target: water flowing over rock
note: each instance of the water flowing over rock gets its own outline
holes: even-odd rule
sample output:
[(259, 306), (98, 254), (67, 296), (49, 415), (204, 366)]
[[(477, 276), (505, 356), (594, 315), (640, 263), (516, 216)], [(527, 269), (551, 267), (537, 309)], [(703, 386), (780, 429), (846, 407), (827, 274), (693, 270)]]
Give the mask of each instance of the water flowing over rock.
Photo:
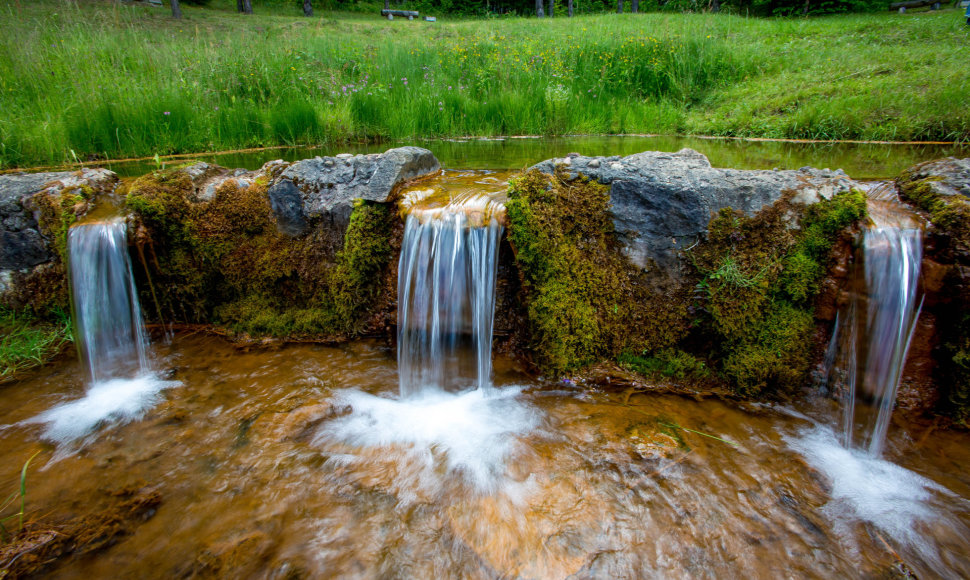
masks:
[(859, 186), (841, 170), (831, 171), (805, 167), (796, 171), (752, 171), (714, 168), (703, 154), (689, 148), (675, 153), (645, 152), (623, 157), (589, 157), (575, 155), (543, 161), (533, 167), (550, 174), (561, 164), (570, 177), (585, 176), (611, 187), (610, 198), (616, 231), (625, 239), (627, 254), (637, 266), (676, 275), (677, 253), (698, 241), (714, 213), (723, 208), (734, 208), (750, 215), (777, 201), (787, 192), (795, 192), (794, 202), (811, 204)]
[(469, 345), (476, 361), (473, 383), (483, 391), (491, 387), (491, 352), (494, 315), (498, 249), (503, 230), (500, 220), (503, 207), (481, 197), (434, 209), (412, 209), (407, 218), (398, 273), (398, 358), (401, 395), (405, 397), (444, 390), (447, 385), (465, 389), (467, 384), (453, 384), (464, 379), (462, 348)]
[[(830, 364), (829, 375), (842, 389), (842, 443), (848, 448), (863, 447), (871, 457), (879, 457), (882, 453), (901, 378), (921, 307), (918, 291), (923, 232), (915, 216), (896, 199), (895, 193), (884, 188), (870, 193), (869, 210), (872, 223), (862, 235), (861, 272), (857, 272), (851, 300), (835, 329), (827, 358)], [(855, 401), (860, 396), (873, 407), (859, 410)], [(857, 435), (859, 424), (865, 428)]]
[(932, 381), (923, 380), (927, 387), (935, 385), (936, 391), (926, 387), (917, 399), (924, 399), (923, 407), (935, 406), (960, 424), (970, 424), (970, 373), (965, 362), (970, 351), (970, 217), (970, 159), (947, 158), (919, 164), (904, 171), (895, 182), (902, 199), (913, 204), (928, 222), (926, 233), (926, 248), (922, 266), (928, 321), (935, 321), (935, 326), (917, 334), (921, 351), (934, 353), (933, 360), (916, 361), (922, 375), (931, 375)]
[(87, 365), (92, 381), (97, 382), (111, 378), (131, 376), (148, 371), (147, 339), (127, 248), (126, 224), (122, 218), (109, 221), (75, 226), (68, 233), (72, 297), (78, 346)]
[(319, 219), (346, 227), (356, 199), (385, 203), (399, 186), (411, 180), (435, 174), (440, 171), (440, 165), (432, 153), (426, 149), (409, 146), (389, 150), (382, 154), (354, 155), (345, 154), (334, 157), (318, 157), (294, 163), (277, 175), (268, 189), (268, 195), (281, 230), (290, 236), (299, 236), (307, 232), (310, 222)]

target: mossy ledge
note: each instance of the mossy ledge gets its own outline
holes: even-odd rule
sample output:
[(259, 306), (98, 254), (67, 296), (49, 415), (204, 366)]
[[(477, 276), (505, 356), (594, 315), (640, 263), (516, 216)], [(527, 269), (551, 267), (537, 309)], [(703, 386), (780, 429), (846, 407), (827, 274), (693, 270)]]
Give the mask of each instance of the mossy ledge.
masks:
[(552, 175), (529, 170), (511, 182), (507, 210), (509, 235), (521, 276), (527, 306), (532, 360), (541, 371), (556, 376), (579, 371), (592, 363), (614, 360), (636, 372), (686, 381), (726, 384), (736, 396), (757, 397), (783, 392), (805, 383), (816, 348), (814, 311), (824, 278), (833, 260), (832, 252), (840, 238), (849, 237), (867, 213), (864, 193), (854, 189), (810, 205), (794, 202), (797, 192), (789, 192), (750, 217), (739, 211), (723, 208), (710, 222), (706, 237), (689, 250), (679, 253), (680, 276), (674, 280), (633, 266), (624, 253), (611, 216), (609, 188), (579, 176), (572, 178), (561, 168)]
[(342, 340), (383, 327), (384, 322), (373, 310), (386, 286), (383, 282), (394, 250), (397, 218), (390, 204), (357, 200), (340, 244), (334, 244), (333, 233), (311, 222), (305, 235), (293, 238), (281, 232), (267, 196), (269, 175), (261, 173), (250, 179), (224, 179), (209, 199), (199, 200), (194, 182), (184, 170), (155, 171), (132, 182), (126, 189), (128, 208), (132, 211), (135, 248), (141, 298), (149, 317), (168, 322), (205, 323), (223, 327), (235, 335), (267, 336), (291, 340)]
[(938, 289), (936, 296), (930, 296), (930, 308), (942, 313), (936, 317), (940, 347), (934, 379), (940, 390), (940, 411), (965, 428), (970, 427), (970, 196), (970, 160), (949, 158), (919, 164), (903, 172), (896, 181), (901, 197), (922, 211), (930, 223), (927, 258), (937, 263), (945, 271)]

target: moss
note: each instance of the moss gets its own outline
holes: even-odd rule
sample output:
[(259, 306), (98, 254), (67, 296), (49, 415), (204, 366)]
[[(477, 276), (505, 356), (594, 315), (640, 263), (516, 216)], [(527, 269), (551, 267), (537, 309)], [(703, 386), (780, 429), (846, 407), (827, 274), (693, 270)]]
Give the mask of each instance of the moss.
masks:
[(648, 356), (638, 355), (627, 352), (619, 355), (616, 360), (631, 370), (647, 376), (658, 376), (680, 380), (700, 381), (709, 379), (712, 375), (710, 368), (704, 361), (694, 355), (675, 348), (664, 348)]
[(58, 257), (62, 263), (67, 264), (67, 234), (70, 227), (77, 221), (78, 217), (87, 211), (86, 201), (92, 197), (93, 191), (89, 186), (78, 186), (61, 189), (55, 193), (44, 191), (34, 194), (29, 205), (37, 212), (38, 223), (41, 233), (52, 241)]
[[(831, 261), (830, 254), (839, 237), (866, 215), (864, 193), (853, 190), (808, 207), (791, 203), (791, 193), (749, 218), (731, 209), (724, 209), (711, 221), (707, 238), (690, 256), (698, 280), (695, 307), (699, 314), (694, 330), (695, 337), (722, 360), (721, 371), (739, 396), (752, 397), (797, 386), (805, 380), (811, 361), (814, 302)], [(793, 219), (797, 220), (799, 228), (788, 227)]]
[(756, 397), (768, 391), (792, 389), (804, 383), (811, 362), (812, 340), (814, 329), (814, 320), (810, 310), (796, 307), (783, 301), (769, 303), (767, 311), (760, 314), (761, 320), (753, 327), (753, 339), (740, 341), (729, 348), (723, 364), (723, 372), (738, 394), (745, 397)]
[(933, 186), (933, 183), (942, 181), (944, 177), (935, 175), (923, 176), (922, 171), (926, 164), (920, 164), (904, 172), (897, 180), (901, 196), (926, 212), (931, 222), (963, 253), (970, 252), (970, 200), (961, 195), (943, 196), (938, 194)]
[(388, 242), (391, 236), (393, 213), (387, 205), (357, 200), (346, 232), (344, 246), (337, 255), (335, 266), (329, 277), (328, 286), (337, 319), (348, 322), (345, 330), (350, 330), (355, 323), (361, 320), (363, 311), (375, 301), (380, 290), (380, 273), (387, 265), (391, 257), (391, 246)]
[(365, 330), (368, 309), (373, 305), (382, 287), (382, 272), (388, 267), (391, 251), (392, 211), (379, 203), (356, 203), (340, 250), (335, 252), (326, 236), (318, 230), (302, 238), (291, 238), (279, 232), (267, 195), (267, 180), (259, 179), (249, 187), (241, 187), (231, 178), (221, 185), (210, 202), (193, 202), (194, 186), (186, 174), (178, 169), (153, 173), (132, 183), (126, 200), (145, 232), (137, 237), (143, 272), (158, 292), (145, 294), (143, 300), (158, 300), (160, 316), (170, 319), (221, 324), (238, 332), (292, 338), (357, 334)]
[(938, 255), (935, 259), (956, 264), (943, 284), (940, 297), (947, 308), (947, 316), (937, 316), (942, 356), (936, 372), (936, 379), (941, 388), (941, 411), (963, 427), (970, 427), (970, 307), (970, 289), (963, 277), (970, 260), (970, 200), (961, 195), (939, 195), (933, 184), (943, 181), (945, 177), (924, 173), (924, 163), (904, 171), (896, 180), (901, 196), (925, 212), (936, 230)]
[(687, 325), (685, 300), (671, 300), (668, 295), (650, 290), (643, 274), (624, 257), (614, 231), (609, 205), (608, 188), (582, 178), (570, 181), (561, 173), (551, 176), (532, 170), (511, 181), (507, 206), (508, 233), (526, 295), (531, 345), (537, 364), (545, 372), (562, 373), (600, 359), (613, 358), (625, 351), (642, 352), (670, 346), (684, 335)]

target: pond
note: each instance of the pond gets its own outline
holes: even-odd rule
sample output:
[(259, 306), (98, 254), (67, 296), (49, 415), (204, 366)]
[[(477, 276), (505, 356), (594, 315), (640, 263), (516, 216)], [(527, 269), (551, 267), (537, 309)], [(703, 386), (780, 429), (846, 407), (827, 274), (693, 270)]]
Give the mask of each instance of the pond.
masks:
[[(796, 169), (808, 165), (819, 168), (842, 169), (854, 179), (884, 179), (894, 177), (903, 170), (919, 162), (950, 156), (970, 157), (970, 145), (906, 145), (782, 142), (661, 136), (651, 137), (617, 136), (590, 136), (586, 137), (480, 139), (466, 140), (432, 140), (366, 145), (340, 145), (311, 148), (300, 147), (225, 154), (200, 154), (193, 158), (232, 168), (258, 169), (265, 162), (277, 159), (293, 161), (316, 156), (335, 155), (339, 153), (379, 153), (396, 146), (415, 145), (430, 149), (446, 169), (520, 170), (546, 159), (574, 152), (589, 156), (628, 155), (648, 150), (674, 152), (686, 147), (692, 148), (706, 155), (714, 167), (745, 169)], [(123, 176), (138, 176), (156, 169), (154, 161), (137, 161), (104, 165)]]

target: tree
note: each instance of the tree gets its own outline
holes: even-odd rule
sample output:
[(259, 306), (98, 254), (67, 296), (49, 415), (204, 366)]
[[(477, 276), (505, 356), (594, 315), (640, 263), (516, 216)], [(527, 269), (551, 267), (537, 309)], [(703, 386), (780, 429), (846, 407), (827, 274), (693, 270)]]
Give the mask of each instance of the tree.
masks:
[(177, 19), (181, 19), (182, 15), (179, 3), (179, 0), (171, 0), (171, 6), (172, 10), (173, 18)]
[(622, 14), (623, 12), (623, 0), (617, 0), (617, 14)]
[(573, 0), (568, 0), (567, 4), (568, 10), (568, 17), (573, 17)]
[(303, 8), (304, 16), (310, 17), (313, 16), (312, 0), (303, 0)]
[(638, 13), (639, 9), (639, 0), (632, 0), (631, 12), (634, 13)]
[(247, 14), (251, 14), (253, 13), (251, 0), (237, 0), (237, 11)]
[(554, 6), (555, 0), (549, 0), (549, 5), (548, 14), (549, 18), (554, 17)]
[(538, 18), (544, 18), (543, 0), (536, 0), (536, 13)]
[(390, 8), (389, 4), (390, 0), (384, 0), (384, 10), (389, 10)]

